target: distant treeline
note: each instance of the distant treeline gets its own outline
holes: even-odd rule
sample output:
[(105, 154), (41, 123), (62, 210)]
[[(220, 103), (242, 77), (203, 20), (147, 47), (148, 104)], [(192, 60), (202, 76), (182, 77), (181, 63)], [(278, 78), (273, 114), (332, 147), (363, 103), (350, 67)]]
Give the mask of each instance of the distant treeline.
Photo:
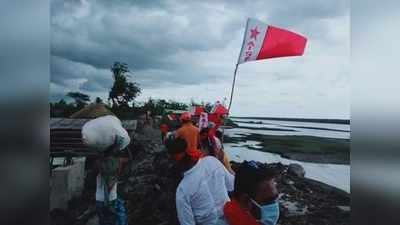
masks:
[(132, 119), (149, 112), (153, 116), (161, 116), (166, 115), (168, 110), (189, 110), (190, 106), (197, 105), (201, 105), (205, 106), (206, 110), (211, 110), (213, 104), (209, 103), (197, 103), (192, 100), (190, 104), (179, 102), (173, 100), (155, 99), (149, 98), (147, 101), (141, 102), (134, 101), (140, 95), (142, 90), (137, 82), (132, 82), (132, 77), (133, 75), (126, 63), (118, 62), (114, 62), (110, 69), (113, 82), (111, 89), (109, 91), (109, 95), (107, 99), (95, 98), (93, 102), (88, 94), (77, 92), (69, 92), (64, 96), (73, 100), (72, 103), (60, 98), (58, 102), (50, 102), (50, 117), (68, 117), (88, 106), (90, 104), (104, 104), (105, 108), (121, 119)]
[(172, 100), (156, 99), (150, 99), (144, 102), (136, 102), (135, 104), (127, 105), (128, 104), (120, 105), (114, 104), (107, 102), (103, 102), (103, 100), (99, 98), (92, 102), (89, 101), (89, 97), (87, 96), (88, 101), (82, 101), (81, 99), (77, 99), (73, 102), (68, 103), (63, 99), (57, 102), (50, 102), (50, 117), (69, 117), (73, 114), (77, 112), (90, 104), (103, 104), (106, 108), (117, 116), (121, 119), (133, 119), (147, 112), (150, 112), (152, 116), (159, 116), (166, 115), (168, 110), (188, 110), (190, 105), (178, 102)]
[(346, 124), (350, 124), (350, 120), (342, 119), (329, 119), (311, 118), (290, 118), (272, 117), (230, 117), (233, 119), (245, 119), (264, 120), (270, 120), (289, 121), (304, 122), (323, 123)]
[(73, 96), (74, 101), (69, 103), (62, 99), (57, 102), (50, 102), (50, 117), (69, 117), (73, 114), (77, 112), (90, 104), (103, 104), (106, 108), (117, 116), (121, 119), (133, 119), (149, 111), (152, 116), (162, 116), (167, 115), (169, 110), (189, 110), (191, 106), (196, 106), (200, 105), (204, 106), (206, 112), (210, 112), (213, 106), (211, 103), (197, 103), (193, 101), (188, 104), (172, 100), (158, 99), (149, 98), (147, 101), (139, 102), (131, 102), (131, 104), (122, 104), (118, 105), (109, 101), (104, 101), (98, 97), (92, 103), (89, 96), (85, 94), (77, 92), (72, 93), (68, 93), (68, 97)]

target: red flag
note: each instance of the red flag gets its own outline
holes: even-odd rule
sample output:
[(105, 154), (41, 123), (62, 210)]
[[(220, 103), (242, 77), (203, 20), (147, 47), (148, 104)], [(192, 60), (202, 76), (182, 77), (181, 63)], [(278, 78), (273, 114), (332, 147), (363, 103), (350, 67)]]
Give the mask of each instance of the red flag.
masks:
[(204, 112), (204, 108), (201, 106), (192, 106), (191, 111), (190, 109), (190, 114), (193, 115), (201, 115), (202, 112)]
[(217, 128), (222, 124), (221, 115), (222, 114), (211, 113), (209, 114), (208, 115), (208, 121), (211, 122), (215, 123), (215, 124)]
[(294, 56), (299, 56), (303, 55), (307, 40), (306, 38), (300, 35), (290, 31), (265, 24), (257, 20), (249, 18), (247, 22), (245, 34), (243, 44), (239, 58), (238, 63), (240, 64), (249, 61), (271, 58), (279, 57)]
[(228, 109), (225, 108), (221, 103), (217, 102), (212, 109), (210, 113), (218, 114), (222, 115), (224, 114), (228, 114)]
[(208, 126), (208, 114), (206, 112), (202, 112), (200, 115), (199, 119), (198, 126), (200, 129), (200, 130), (204, 128), (207, 128)]

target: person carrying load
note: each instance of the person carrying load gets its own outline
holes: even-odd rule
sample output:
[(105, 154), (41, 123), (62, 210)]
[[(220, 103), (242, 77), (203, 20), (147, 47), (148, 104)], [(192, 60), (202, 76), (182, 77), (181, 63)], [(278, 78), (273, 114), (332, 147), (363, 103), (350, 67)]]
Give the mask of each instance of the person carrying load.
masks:
[(118, 179), (123, 169), (124, 165), (129, 159), (118, 157), (120, 152), (127, 148), (130, 143), (130, 137), (127, 131), (123, 128), (120, 120), (116, 116), (106, 115), (86, 122), (82, 128), (82, 140), (85, 145), (89, 147), (91, 151), (96, 151), (97, 153), (96, 167), (97, 171), (96, 182), (96, 191), (95, 195), (96, 203), (96, 209), (100, 225), (127, 225), (127, 213), (122, 200), (118, 197), (117, 192)]
[(116, 150), (116, 145), (113, 145), (107, 150), (99, 154), (98, 158), (97, 163), (98, 174), (96, 178), (96, 209), (99, 220), (99, 225), (127, 225), (127, 213), (122, 199), (118, 197), (117, 190), (118, 179), (127, 160), (123, 158), (119, 158), (115, 156)]

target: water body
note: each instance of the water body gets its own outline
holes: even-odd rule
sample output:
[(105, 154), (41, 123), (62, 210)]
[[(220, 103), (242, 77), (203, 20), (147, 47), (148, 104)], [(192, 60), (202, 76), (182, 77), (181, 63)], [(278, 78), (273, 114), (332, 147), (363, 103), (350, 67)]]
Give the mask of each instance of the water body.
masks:
[[(236, 119), (235, 117), (234, 122), (242, 128), (231, 129), (227, 132), (231, 135), (247, 133), (256, 133), (268, 135), (300, 135), (333, 138), (346, 139), (350, 139), (350, 124), (319, 123), (306, 122), (288, 121), (268, 120), (258, 119)], [(290, 130), (292, 131), (282, 131), (278, 129)], [(265, 128), (265, 130), (260, 130), (260, 128)]]
[[(225, 150), (232, 161), (239, 162), (246, 160), (253, 160), (265, 163), (271, 163), (280, 162), (287, 165), (291, 163), (297, 163), (303, 166), (306, 172), (306, 177), (312, 179), (331, 185), (350, 193), (350, 165), (346, 164), (331, 164), (304, 162), (296, 160), (286, 159), (277, 154), (254, 150), (263, 148), (258, 141), (246, 141), (238, 143), (225, 143)], [(231, 137), (240, 137), (241, 135), (255, 133), (255, 134), (276, 135), (301, 135), (331, 138), (346, 139), (350, 139), (350, 124), (321, 123), (290, 121), (284, 121), (261, 119), (240, 119), (234, 118), (234, 122), (243, 128), (235, 128), (225, 130), (225, 134)], [(293, 131), (282, 131), (278, 129), (289, 129)], [(266, 128), (264, 130), (258, 128)], [(270, 130), (272, 128), (277, 130)]]
[(350, 165), (327, 164), (313, 163), (304, 162), (282, 158), (280, 155), (271, 153), (254, 150), (249, 149), (242, 145), (252, 145), (257, 147), (257, 142), (251, 141), (253, 142), (245, 142), (237, 144), (225, 144), (225, 151), (228, 155), (231, 160), (237, 162), (241, 162), (245, 160), (253, 160), (265, 163), (273, 163), (280, 162), (283, 164), (287, 165), (291, 163), (297, 163), (303, 166), (305, 170), (307, 178), (313, 179), (327, 184), (338, 188), (350, 193)]

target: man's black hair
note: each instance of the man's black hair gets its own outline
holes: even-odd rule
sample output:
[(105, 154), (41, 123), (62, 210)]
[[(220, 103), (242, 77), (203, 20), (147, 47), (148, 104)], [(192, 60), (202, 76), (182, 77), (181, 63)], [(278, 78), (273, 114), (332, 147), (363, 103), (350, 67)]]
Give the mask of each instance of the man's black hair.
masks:
[(235, 195), (248, 194), (252, 198), (254, 198), (258, 187), (261, 182), (267, 179), (268, 180), (272, 179), (276, 177), (276, 172), (272, 169), (263, 164), (257, 163), (253, 161), (244, 161), (239, 167), (235, 175), (234, 188)]
[(218, 139), (222, 140), (223, 132), (221, 130), (217, 129), (215, 133), (215, 135)]
[(200, 130), (200, 134), (207, 133), (209, 132), (209, 129), (207, 128), (203, 128)]
[(186, 148), (187, 148), (187, 144), (185, 140), (181, 138), (178, 138), (174, 139), (167, 139), (165, 144), (169, 154), (176, 154), (180, 153), (185, 152)]

